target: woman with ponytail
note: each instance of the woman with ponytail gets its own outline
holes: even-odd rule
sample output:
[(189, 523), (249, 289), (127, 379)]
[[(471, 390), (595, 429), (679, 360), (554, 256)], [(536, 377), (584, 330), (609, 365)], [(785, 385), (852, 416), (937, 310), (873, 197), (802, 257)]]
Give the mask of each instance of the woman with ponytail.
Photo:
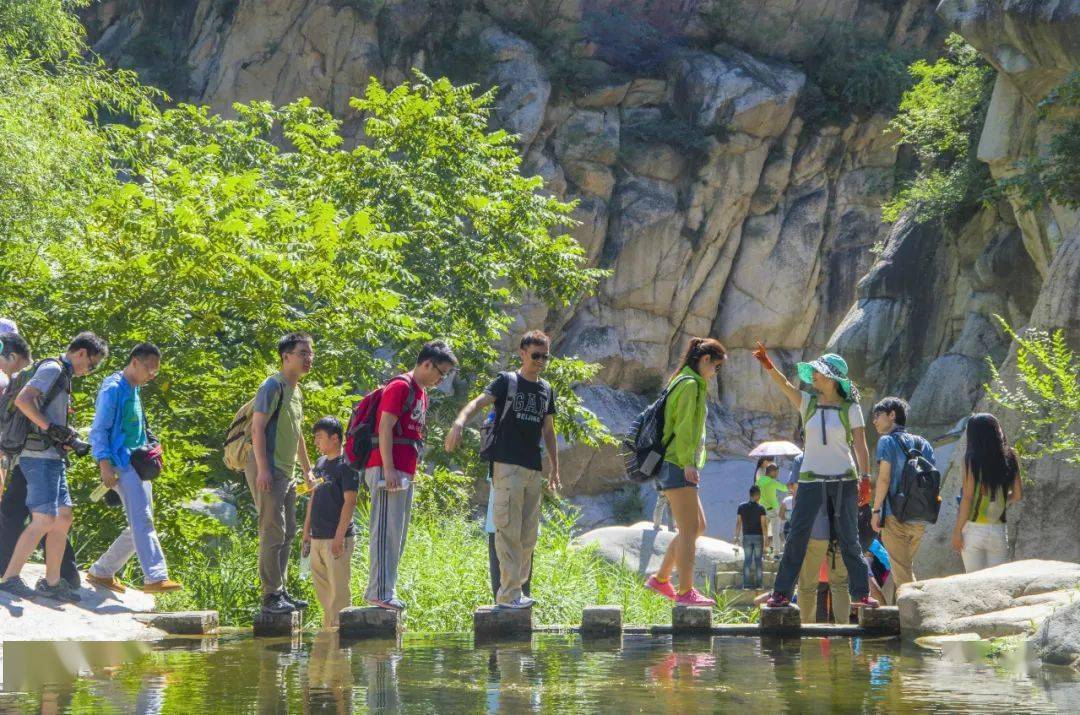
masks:
[(1017, 454), (1008, 445), (998, 420), (990, 413), (977, 413), (969, 418), (966, 429), (966, 449), (963, 471), (962, 494), (952, 538), (952, 548), (961, 553), (966, 573), (998, 565), (1007, 561), (1006, 505), (1018, 502), (1023, 494)]
[[(668, 498), (676, 526), (676, 535), (669, 544), (659, 570), (647, 580), (646, 586), (681, 605), (696, 606), (714, 606), (715, 601), (699, 593), (693, 585), (696, 540), (705, 533), (706, 522), (698, 491), (699, 471), (706, 461), (704, 448), (706, 417), (707, 386), (728, 354), (720, 342), (711, 338), (692, 338), (683, 356), (680, 369), (669, 380), (664, 417), (663, 441), (667, 448), (656, 482), (657, 489)], [(678, 590), (671, 583), (672, 572), (678, 572)]]
[[(801, 381), (812, 384), (814, 393), (802, 392), (789, 382), (776, 368), (768, 356), (764, 346), (758, 343), (758, 349), (753, 353), (802, 418), (805, 434), (803, 459), (798, 478), (798, 494), (790, 520), (790, 531), (778, 571), (773, 592), (767, 603), (770, 608), (787, 606), (806, 553), (815, 520), (820, 509), (832, 515), (832, 531), (838, 540), (843, 560), (848, 572), (848, 587), (853, 607), (878, 607), (878, 602), (869, 596), (869, 574), (859, 537), (858, 517), (860, 479), (869, 486), (869, 457), (865, 437), (865, 426), (857, 389), (848, 376), (848, 365), (839, 355), (827, 354), (809, 363), (799, 363), (797, 367)], [(837, 614), (837, 623), (847, 623), (850, 614)], [(853, 450), (858, 463), (858, 473), (852, 457)]]

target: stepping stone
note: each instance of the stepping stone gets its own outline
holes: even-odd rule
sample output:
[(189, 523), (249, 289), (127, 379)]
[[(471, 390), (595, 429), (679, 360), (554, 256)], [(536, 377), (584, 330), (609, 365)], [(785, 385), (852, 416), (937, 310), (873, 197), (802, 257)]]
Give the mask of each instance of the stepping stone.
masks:
[(395, 638), (402, 632), (402, 614), (398, 611), (377, 607), (350, 607), (342, 610), (339, 615), (339, 632), (342, 637), (357, 638)]
[(859, 624), (867, 633), (886, 635), (899, 635), (901, 631), (899, 611), (898, 607), (881, 606), (877, 608), (858, 608), (858, 615)]
[(531, 608), (523, 609), (499, 608), (490, 605), (478, 608), (474, 613), (474, 633), (476, 637), (491, 639), (503, 637), (525, 636), (530, 635), (533, 629)]
[(170, 612), (150, 614), (135, 617), (151, 626), (175, 635), (203, 635), (216, 633), (219, 626), (219, 615), (217, 611), (209, 610), (206, 611)]
[(302, 623), (302, 612), (296, 611), (290, 613), (278, 614), (266, 613), (259, 609), (253, 620), (253, 632), (256, 637), (290, 636), (295, 632), (300, 630)]
[(583, 609), (581, 627), (582, 635), (605, 636), (621, 635), (623, 614), (621, 606), (588, 606)]
[(800, 613), (797, 607), (791, 605), (778, 608), (770, 608), (763, 605), (761, 608), (760, 625), (760, 632), (774, 635), (779, 634), (798, 634), (801, 627), (801, 620)]
[(672, 633), (682, 633), (709, 632), (712, 627), (712, 608), (704, 606), (681, 606), (677, 605), (672, 608)]

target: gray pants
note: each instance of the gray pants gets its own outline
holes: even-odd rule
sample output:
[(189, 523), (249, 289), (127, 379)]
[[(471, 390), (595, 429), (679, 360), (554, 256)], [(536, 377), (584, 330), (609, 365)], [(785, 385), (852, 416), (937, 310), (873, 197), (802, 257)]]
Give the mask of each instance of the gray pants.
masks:
[(382, 467), (365, 469), (364, 476), (371, 493), (368, 584), (365, 593), (365, 599), (369, 601), (388, 601), (395, 597), (398, 569), (405, 546), (413, 496), (413, 476), (409, 475), (410, 483), (407, 489), (389, 491), (383, 486), (375, 486), (382, 477)]
[(295, 487), (291, 479), (281, 471), (273, 468), (270, 491), (262, 491), (256, 486), (257, 470), (254, 457), (250, 457), (245, 469), (245, 476), (258, 513), (259, 548), (259, 575), (263, 596), (284, 590), (291, 545), (297, 533), (296, 505), (297, 499)]

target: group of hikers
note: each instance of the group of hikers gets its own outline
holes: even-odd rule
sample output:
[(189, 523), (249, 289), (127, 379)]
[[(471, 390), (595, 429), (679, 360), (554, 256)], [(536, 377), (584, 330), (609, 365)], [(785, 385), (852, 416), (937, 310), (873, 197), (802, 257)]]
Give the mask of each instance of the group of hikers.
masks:
[[(792, 384), (777, 368), (760, 342), (753, 355), (800, 416), (803, 446), (786, 484), (778, 481), (779, 467), (770, 459), (759, 460), (757, 478), (737, 512), (735, 532), (742, 545), (744, 587), (762, 588), (765, 539), (771, 534), (773, 554), (783, 552), (772, 591), (757, 600), (772, 608), (789, 605), (798, 582), (798, 604), (805, 622), (816, 620), (819, 573), (825, 571), (837, 620), (846, 624), (851, 608), (878, 607), (885, 576), (890, 573), (896, 588), (915, 580), (913, 562), (927, 526), (937, 518), (940, 481), (928, 480), (921, 510), (916, 496), (903, 491), (923, 488), (909, 476), (937, 475), (934, 451), (929, 441), (906, 430), (908, 403), (897, 397), (886, 397), (872, 406), (872, 422), (879, 436), (872, 473), (859, 394), (843, 357), (831, 353), (797, 365), (798, 381), (809, 386), (807, 392)], [(664, 434), (671, 442), (655, 480), (673, 513), (677, 531), (659, 568), (645, 586), (677, 602), (688, 605), (714, 605), (714, 601), (694, 589), (692, 569), (696, 538), (705, 532), (705, 516), (697, 490), (704, 459), (706, 381), (714, 376), (728, 353), (716, 339), (691, 339), (679, 369), (667, 386)], [(969, 572), (1007, 561), (1006, 506), (1021, 500), (1022, 488), (1018, 461), (994, 415), (979, 413), (967, 419), (962, 491), (951, 542)], [(864, 511), (866, 527), (860, 531), (860, 511)], [(671, 582), (673, 570), (678, 573), (678, 589)]]
[[(411, 370), (396, 376), (358, 402), (347, 425), (332, 415), (319, 418), (311, 429), (319, 457), (312, 466), (304, 433), (303, 377), (312, 369), (316, 348), (311, 335), (293, 331), (276, 345), (281, 364), (237, 415), (226, 440), (226, 464), (243, 472), (257, 512), (261, 610), (279, 614), (305, 609), (308, 603), (286, 591), (286, 574), (297, 533), (297, 494), (310, 494), (300, 538), (327, 627), (335, 627), (339, 612), (351, 604), (351, 559), (355, 546), (353, 517), (362, 483), (370, 493), (369, 568), (364, 601), (384, 609), (403, 610), (396, 586), (426, 433), (428, 394), (455, 370), (459, 361), (444, 340), (423, 344)], [(5, 480), (0, 501), (0, 589), (18, 597), (79, 601), (80, 578), (68, 537), (73, 508), (65, 476), (69, 455), (93, 454), (102, 484), (95, 494), (123, 505), (128, 525), (86, 573), (91, 584), (118, 592), (127, 590), (117, 575), (134, 554), (139, 560), (146, 593), (163, 593), (183, 588), (171, 579), (154, 524), (151, 484), (161, 470), (161, 448), (147, 423), (139, 391), (158, 375), (163, 352), (148, 341), (132, 346), (122, 369), (102, 380), (87, 444), (70, 423), (72, 380), (92, 373), (110, 354), (107, 342), (91, 332), (78, 333), (62, 355), (33, 362), (30, 346), (9, 320), (0, 324), (0, 439)], [(842, 357), (830, 354), (798, 366), (798, 376), (811, 390), (802, 392), (778, 371), (760, 344), (754, 355), (803, 420), (804, 445), (788, 495), (775, 464), (767, 463), (746, 504), (740, 505), (736, 528), (745, 549), (744, 584), (760, 587), (765, 536), (772, 531), (774, 553), (783, 553), (768, 606), (787, 606), (798, 580), (800, 608), (814, 603), (819, 565), (831, 548), (840, 553), (831, 560), (855, 607), (876, 607), (866, 553), (859, 536), (860, 502), (872, 502), (872, 530), (880, 533), (897, 586), (915, 579), (911, 565), (927, 522), (900, 518), (892, 508), (907, 461), (916, 456), (933, 465), (933, 449), (925, 439), (906, 431), (907, 404), (889, 397), (874, 405), (871, 419), (878, 432), (876, 489), (870, 497), (871, 468), (859, 395)], [(457, 449), (470, 418), (483, 413), (481, 457), (490, 465), (486, 524), (492, 591), (498, 608), (531, 608), (530, 584), (544, 488), (559, 488), (555, 391), (541, 375), (551, 359), (549, 336), (534, 330), (520, 337), (516, 370), (501, 372), (460, 411), (444, 439), (447, 453)], [(704, 446), (709, 383), (728, 357), (725, 347), (713, 338), (692, 338), (662, 397), (661, 457), (650, 473), (673, 513), (677, 532), (646, 587), (682, 605), (715, 605), (693, 586), (695, 544), (707, 526), (698, 489), (706, 456)], [(969, 419), (962, 495), (953, 543), (970, 571), (1005, 560), (1005, 509), (1022, 495), (1017, 461), (993, 416), (980, 414)], [(45, 575), (32, 590), (20, 577), (27, 559), (44, 541)]]

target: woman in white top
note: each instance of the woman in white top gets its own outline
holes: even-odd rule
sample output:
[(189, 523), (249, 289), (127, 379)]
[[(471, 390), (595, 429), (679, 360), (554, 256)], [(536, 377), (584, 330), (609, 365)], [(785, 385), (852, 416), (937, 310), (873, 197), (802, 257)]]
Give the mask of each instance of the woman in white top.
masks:
[[(815, 517), (824, 499), (831, 500), (835, 517), (833, 527), (849, 577), (849, 589), (852, 605), (859, 607), (877, 607), (878, 603), (869, 596), (869, 572), (862, 555), (858, 531), (858, 478), (869, 480), (869, 456), (865, 439), (865, 427), (857, 390), (849, 378), (847, 363), (839, 355), (827, 354), (812, 362), (798, 364), (800, 378), (813, 386), (814, 394), (801, 392), (777, 370), (760, 343), (754, 354), (800, 414), (804, 423), (805, 442), (796, 501), (790, 519), (790, 530), (785, 550), (779, 567), (773, 593), (767, 603), (768, 607), (782, 607), (790, 604), (790, 597), (803, 562)], [(858, 473), (852, 455), (853, 450), (858, 461)]]

